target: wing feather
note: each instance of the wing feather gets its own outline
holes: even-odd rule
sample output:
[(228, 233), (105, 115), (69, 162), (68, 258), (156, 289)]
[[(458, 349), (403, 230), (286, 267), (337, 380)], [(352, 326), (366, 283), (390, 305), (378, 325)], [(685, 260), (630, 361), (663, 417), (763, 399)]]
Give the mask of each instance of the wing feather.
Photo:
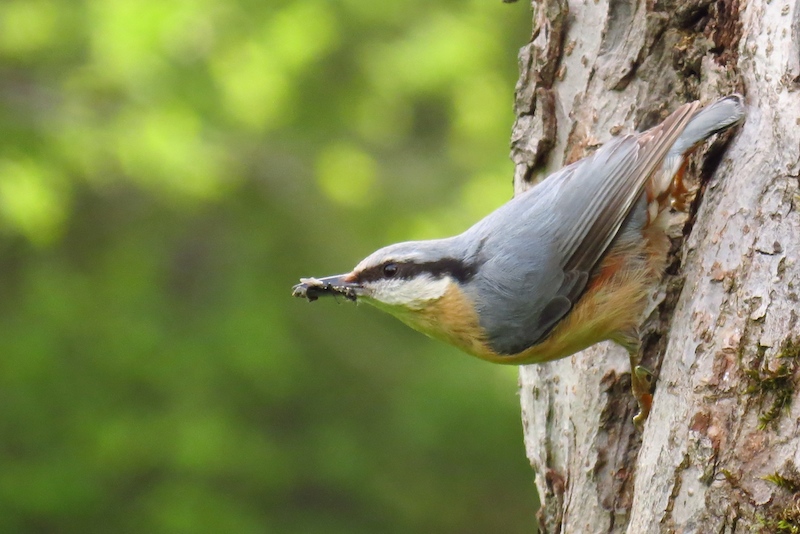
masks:
[(668, 152), (696, 111), (700, 102), (694, 102), (680, 107), (658, 126), (638, 136), (626, 136), (600, 157), (601, 169), (596, 165), (584, 165), (577, 172), (600, 172), (608, 179), (596, 178), (591, 181), (597, 185), (582, 193), (591, 195), (591, 199), (573, 227), (564, 233), (561, 248), (564, 270), (568, 272), (574, 270), (589, 272), (604, 254), (616, 235), (633, 206), (643, 193), (648, 180), (661, 165)]

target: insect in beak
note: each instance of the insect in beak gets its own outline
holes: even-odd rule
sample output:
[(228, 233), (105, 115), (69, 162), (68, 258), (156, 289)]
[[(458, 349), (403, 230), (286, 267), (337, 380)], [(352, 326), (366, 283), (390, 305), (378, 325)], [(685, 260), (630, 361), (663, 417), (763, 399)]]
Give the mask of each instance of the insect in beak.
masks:
[(361, 285), (351, 281), (351, 274), (346, 274), (320, 278), (301, 278), (300, 283), (293, 287), (292, 296), (296, 297), (305, 298), (310, 302), (317, 300), (320, 296), (331, 295), (335, 296), (340, 295), (351, 301), (356, 301), (360, 290), (364, 287)]

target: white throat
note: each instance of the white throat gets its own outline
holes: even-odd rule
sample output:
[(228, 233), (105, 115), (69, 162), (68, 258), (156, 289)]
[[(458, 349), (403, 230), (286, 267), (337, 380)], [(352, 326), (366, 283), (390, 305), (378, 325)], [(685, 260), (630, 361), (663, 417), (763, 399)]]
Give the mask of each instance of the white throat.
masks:
[(388, 279), (377, 281), (372, 288), (371, 298), (379, 303), (391, 306), (400, 306), (412, 309), (420, 309), (430, 302), (441, 298), (445, 293), (451, 280), (446, 276), (435, 278), (429, 275), (422, 275), (409, 279)]

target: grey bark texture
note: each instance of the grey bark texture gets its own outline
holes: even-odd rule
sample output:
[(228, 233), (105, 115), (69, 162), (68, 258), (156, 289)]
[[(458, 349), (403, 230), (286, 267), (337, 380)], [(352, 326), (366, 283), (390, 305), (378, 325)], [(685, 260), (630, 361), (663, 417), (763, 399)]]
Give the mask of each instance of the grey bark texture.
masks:
[(682, 103), (698, 99), (706, 101), (735, 92), (743, 93), (749, 114), (742, 128), (706, 144), (693, 158), (689, 171), (699, 191), (691, 213), (675, 217), (671, 264), (643, 325), (644, 364), (658, 373), (652, 413), (641, 435), (630, 422), (635, 411), (626, 352), (610, 344), (600, 344), (565, 360), (520, 368), (520, 393), (527, 454), (536, 473), (542, 508), (539, 515), (543, 533), (668, 533), (800, 532), (800, 402), (796, 402), (800, 355), (800, 103), (800, 3), (795, 0), (534, 0), (532, 42), (521, 50), (512, 149), (517, 192), (616, 135), (653, 126)]

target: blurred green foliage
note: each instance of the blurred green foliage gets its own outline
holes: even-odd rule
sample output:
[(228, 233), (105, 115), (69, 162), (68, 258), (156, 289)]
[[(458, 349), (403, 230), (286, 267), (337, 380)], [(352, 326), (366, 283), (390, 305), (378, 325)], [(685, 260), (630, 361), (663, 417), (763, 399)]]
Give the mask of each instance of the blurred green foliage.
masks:
[(375, 310), (327, 301), (309, 305), (288, 295), (297, 277), (344, 272), (373, 249), (393, 241), (440, 236), (460, 231), (511, 196), (511, 167), (507, 155), (517, 49), (529, 38), (530, 16), (525, 7), (486, 0), (380, 2), (342, 0), (6, 0), (0, 3), (0, 483), (0, 532), (133, 532), (440, 533), (532, 532), (535, 497), (519, 424), (515, 368), (493, 367), (419, 335)]

